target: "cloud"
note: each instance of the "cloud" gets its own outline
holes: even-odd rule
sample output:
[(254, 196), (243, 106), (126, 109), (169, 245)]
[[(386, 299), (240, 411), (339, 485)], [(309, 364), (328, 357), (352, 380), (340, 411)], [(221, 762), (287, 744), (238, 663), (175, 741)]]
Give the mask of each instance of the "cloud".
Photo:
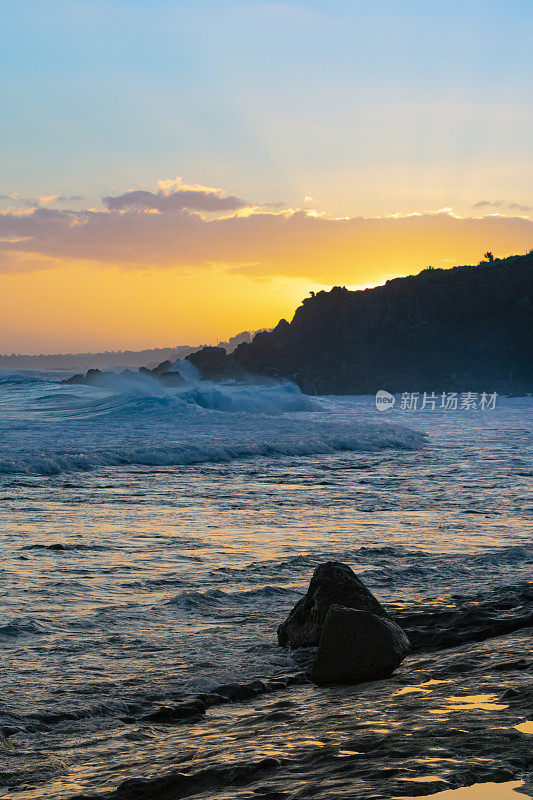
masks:
[(25, 208), (35, 208), (41, 206), (49, 206), (55, 203), (80, 202), (86, 199), (81, 195), (59, 195), (55, 194), (47, 195), (40, 195), (37, 197), (28, 197), (16, 192), (8, 194), (0, 194), (0, 200), (8, 200), (21, 205)]
[(160, 180), (158, 184), (159, 188), (157, 192), (153, 192), (145, 190), (132, 190), (117, 196), (107, 196), (102, 199), (109, 211), (122, 211), (126, 210), (141, 211), (156, 211), (162, 213), (174, 213), (187, 210), (210, 213), (223, 212), (233, 212), (243, 208), (247, 205), (245, 201), (233, 195), (228, 195), (224, 190), (200, 185), (191, 185), (183, 184), (180, 178), (166, 180)]
[(21, 205), (25, 208), (32, 208), (38, 206), (39, 202), (38, 198), (33, 198), (27, 197), (17, 192), (13, 192), (8, 194), (0, 194), (0, 201), (9, 201), (17, 205)]
[(507, 207), (512, 210), (519, 211), (527, 212), (533, 210), (533, 206), (528, 206), (516, 203), (508, 203)]
[(482, 208), (491, 207), (500, 208), (504, 206), (504, 201), (502, 200), (491, 201), (485, 200), (480, 200), (473, 204), (471, 208)]
[(86, 198), (82, 195), (57, 195), (56, 198), (56, 202), (62, 203), (67, 202), (81, 202)]
[(487, 201), (489, 200), (481, 200), (473, 204), (472, 208), (490, 208), (507, 209), (511, 211), (526, 212), (533, 210), (533, 207), (514, 202), (507, 202), (503, 200)]
[[(480, 217), (459, 217), (449, 210), (388, 217), (335, 219), (311, 210), (293, 210), (262, 206), (248, 206), (233, 196), (208, 187), (192, 188), (174, 182), (154, 192), (135, 190), (119, 195), (102, 210), (78, 210), (41, 207), (0, 212), (0, 272), (56, 268), (60, 264), (79, 264), (135, 270), (169, 270), (203, 274), (214, 270), (259, 279), (276, 277), (298, 278), (325, 284), (370, 285), (391, 276), (415, 272), (427, 265), (450, 266), (460, 263), (477, 263), (488, 249), (498, 256), (527, 251), (533, 246), (533, 221), (520, 216), (489, 215)], [(225, 199), (231, 205), (215, 205)]]

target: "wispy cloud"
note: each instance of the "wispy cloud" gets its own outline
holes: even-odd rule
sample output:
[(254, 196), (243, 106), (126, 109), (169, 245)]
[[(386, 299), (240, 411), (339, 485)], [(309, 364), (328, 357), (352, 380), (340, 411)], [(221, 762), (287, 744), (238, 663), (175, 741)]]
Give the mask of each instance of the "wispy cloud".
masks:
[(509, 202), (502, 200), (495, 200), (491, 201), (487, 200), (481, 200), (473, 204), (472, 208), (477, 208), (482, 209), (493, 208), (503, 210), (508, 210), (514, 212), (522, 212), (526, 213), (533, 210), (533, 206), (526, 205), (514, 202)]
[(60, 203), (73, 202), (81, 202), (86, 198), (82, 195), (56, 195), (56, 202)]
[(59, 194), (41, 195), (34, 197), (29, 197), (16, 192), (8, 194), (0, 194), (0, 201), (6, 201), (25, 208), (34, 208), (52, 205), (56, 203), (60, 204), (73, 202), (78, 203), (82, 202), (85, 198), (81, 195), (63, 195)]

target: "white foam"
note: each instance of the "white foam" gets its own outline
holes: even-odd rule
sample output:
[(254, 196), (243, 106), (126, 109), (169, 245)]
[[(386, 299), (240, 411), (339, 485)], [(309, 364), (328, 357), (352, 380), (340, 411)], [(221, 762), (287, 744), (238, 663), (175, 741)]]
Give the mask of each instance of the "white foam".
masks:
[(423, 444), (424, 436), (418, 432), (393, 426), (383, 425), (384, 430), (377, 430), (378, 426), (356, 426), (351, 435), (322, 434), (306, 437), (288, 436), (275, 442), (264, 438), (239, 442), (223, 441), (215, 429), (212, 442), (195, 443), (188, 441), (162, 444), (157, 442), (136, 446), (119, 444), (105, 448), (94, 448), (94, 441), (84, 443), (86, 447), (85, 451), (59, 452), (53, 449), (13, 453), (0, 455), (0, 473), (55, 474), (65, 471), (87, 470), (100, 466), (136, 465), (143, 466), (184, 466), (210, 462), (217, 463), (249, 458), (291, 456), (307, 456), (332, 453), (342, 451), (377, 451), (390, 448), (397, 449), (415, 449)]
[(150, 467), (191, 465), (209, 462), (229, 462), (239, 459), (308, 456), (346, 451), (418, 448), (424, 443), (424, 435), (405, 427), (384, 422), (369, 422), (365, 415), (339, 412), (329, 399), (307, 397), (291, 382), (266, 382), (261, 384), (197, 381), (193, 370), (184, 367), (189, 382), (179, 387), (166, 387), (151, 376), (134, 374), (113, 376), (105, 387), (54, 384), (46, 381), (14, 385), (0, 395), (0, 473), (55, 474), (60, 472), (126, 465)]
[(187, 383), (191, 384), (198, 383), (201, 378), (199, 370), (188, 360), (181, 360), (177, 359), (171, 367), (170, 372), (177, 372)]

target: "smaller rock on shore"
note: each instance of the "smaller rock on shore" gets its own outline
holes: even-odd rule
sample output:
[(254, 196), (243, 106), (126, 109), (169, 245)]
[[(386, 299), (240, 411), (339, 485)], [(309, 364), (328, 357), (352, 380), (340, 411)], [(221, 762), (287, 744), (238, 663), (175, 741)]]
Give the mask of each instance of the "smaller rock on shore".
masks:
[(355, 574), (348, 565), (338, 562), (328, 562), (317, 567), (312, 577), (307, 593), (294, 607), (287, 618), (278, 628), (278, 641), (281, 646), (289, 646), (293, 648), (319, 646), (311, 672), (311, 679), (318, 684), (355, 684), (388, 677), (404, 659), (411, 646), (405, 633), (389, 616), (378, 601)]
[(409, 651), (410, 643), (404, 631), (393, 621), (365, 611), (334, 605), (329, 608), (323, 628), (317, 653), (312, 667), (311, 676), (312, 681), (318, 684), (355, 684), (389, 677), (403, 660)]

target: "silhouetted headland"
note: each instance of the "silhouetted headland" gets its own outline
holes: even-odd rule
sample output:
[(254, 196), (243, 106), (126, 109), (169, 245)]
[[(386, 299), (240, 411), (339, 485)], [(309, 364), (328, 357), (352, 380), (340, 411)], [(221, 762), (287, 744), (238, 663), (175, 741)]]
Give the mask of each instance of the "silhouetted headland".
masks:
[(382, 388), (392, 391), (477, 391), (524, 392), (533, 390), (533, 362), (531, 352), (533, 310), (532, 251), (526, 255), (448, 269), (427, 268), (415, 276), (393, 279), (378, 287), (356, 291), (337, 286), (310, 296), (303, 301), (290, 323), (282, 319), (271, 332), (258, 333), (250, 344), (241, 344), (230, 356), (216, 348), (205, 348), (186, 357), (208, 378), (220, 378), (245, 372), (293, 379), (303, 391), (312, 394), (367, 394)]
[[(206, 380), (249, 379), (257, 376), (294, 380), (303, 392), (310, 394), (371, 394), (382, 388), (392, 392), (435, 391), (487, 391), (505, 393), (524, 393), (533, 391), (533, 360), (530, 353), (533, 336), (533, 255), (532, 251), (526, 255), (446, 269), (428, 267), (417, 275), (393, 279), (375, 288), (353, 291), (337, 286), (304, 299), (290, 323), (283, 318), (272, 331), (259, 331), (250, 342), (244, 341), (229, 354), (223, 347), (204, 347), (186, 357)], [(179, 385), (183, 381), (167, 359), (152, 370), (139, 369), (168, 385)], [(66, 383), (105, 384), (105, 374), (91, 369), (86, 376), (75, 375)]]

